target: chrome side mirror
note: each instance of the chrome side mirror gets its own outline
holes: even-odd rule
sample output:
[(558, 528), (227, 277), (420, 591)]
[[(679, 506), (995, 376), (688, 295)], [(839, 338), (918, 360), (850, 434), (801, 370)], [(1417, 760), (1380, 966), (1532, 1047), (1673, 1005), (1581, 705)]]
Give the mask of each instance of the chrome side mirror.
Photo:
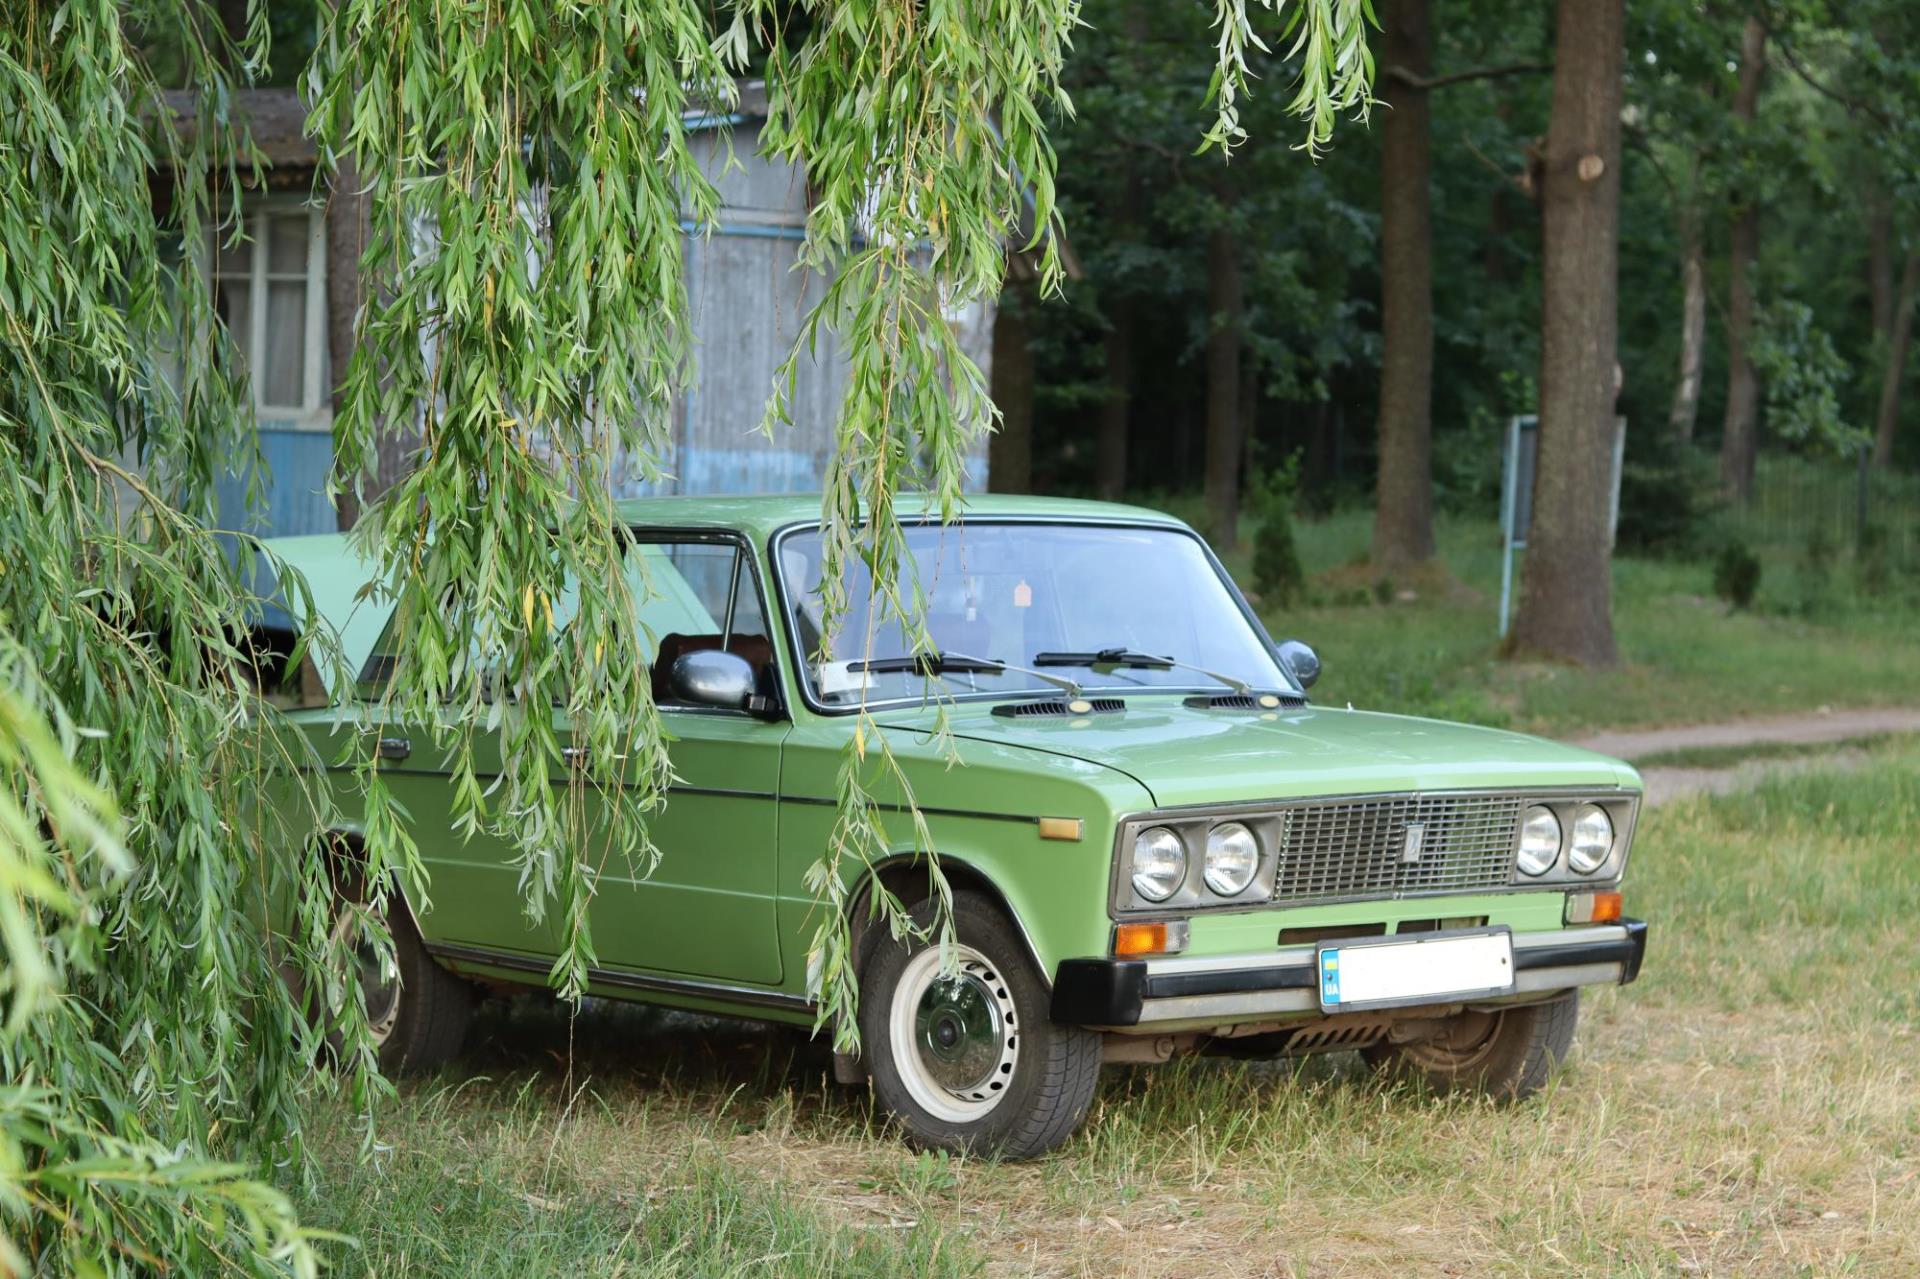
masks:
[(1294, 639), (1280, 641), (1278, 647), (1279, 656), (1303, 690), (1311, 687), (1318, 679), (1321, 671), (1321, 663), (1316, 653), (1309, 645)]
[(725, 650), (711, 649), (686, 652), (676, 658), (669, 672), (668, 686), (675, 700), (695, 705), (734, 710), (752, 710), (755, 699), (755, 677), (751, 666), (744, 658)]

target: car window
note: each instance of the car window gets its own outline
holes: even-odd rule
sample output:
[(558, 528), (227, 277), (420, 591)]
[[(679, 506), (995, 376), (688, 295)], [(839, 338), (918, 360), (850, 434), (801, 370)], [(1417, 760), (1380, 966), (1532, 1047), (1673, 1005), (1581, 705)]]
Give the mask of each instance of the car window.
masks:
[(634, 556), (634, 589), (643, 632), (640, 638), (641, 657), (649, 667), (656, 704), (669, 708), (678, 704), (669, 682), (673, 661), (687, 652), (723, 649), (744, 658), (753, 669), (758, 683), (769, 691), (773, 678), (773, 647), (752, 558), (739, 544), (731, 542), (641, 542), (636, 546)]
[[(1292, 691), (1293, 685), (1196, 538), (1170, 528), (984, 522), (909, 526), (904, 532), (905, 555), (895, 593), (909, 600), (916, 586), (925, 600), (925, 628), (937, 652), (1021, 666), (1042, 666), (1091, 690), (1121, 692), (1204, 688), (1225, 682), (1208, 671), (1262, 690)], [(926, 675), (914, 669), (867, 673), (866, 662), (898, 662), (913, 651), (913, 637), (884, 607), (877, 618), (867, 615), (874, 588), (863, 562), (847, 563), (842, 587), (849, 609), (822, 660), (821, 537), (808, 529), (780, 541), (777, 560), (789, 599), (804, 672), (818, 700), (829, 706), (918, 698), (930, 691)], [(1056, 688), (1038, 675), (975, 668), (941, 675), (942, 691), (955, 696), (1026, 696)], [(1166, 666), (1075, 661), (1108, 650), (1127, 651), (1170, 660)]]
[[(774, 679), (773, 647), (751, 555), (732, 541), (680, 541), (644, 538), (634, 541), (629, 557), (628, 579), (639, 625), (633, 649), (635, 660), (649, 670), (657, 705), (675, 705), (667, 676), (675, 659), (685, 652), (724, 648), (746, 659), (764, 685)], [(399, 637), (394, 616), (389, 616), (360, 673), (361, 696), (378, 698), (390, 675)], [(570, 591), (553, 608), (554, 624), (562, 630), (571, 622), (578, 598)]]

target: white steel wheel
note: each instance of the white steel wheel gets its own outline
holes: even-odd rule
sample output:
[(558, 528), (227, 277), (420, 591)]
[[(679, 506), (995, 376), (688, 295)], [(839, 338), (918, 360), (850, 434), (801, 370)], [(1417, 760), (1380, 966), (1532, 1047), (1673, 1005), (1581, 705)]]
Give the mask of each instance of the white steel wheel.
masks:
[(1019, 1015), (1006, 982), (984, 955), (970, 946), (958, 944), (953, 973), (944, 972), (939, 947), (924, 949), (909, 961), (893, 991), (889, 1020), (892, 1061), (907, 1092), (926, 1113), (949, 1123), (968, 1123), (981, 1119), (1002, 1102), (1013, 1079), (1019, 1056)]
[[(876, 1098), (916, 1146), (1010, 1158), (1032, 1157), (1063, 1143), (1083, 1120), (1096, 1088), (1101, 1058), (1101, 1036), (1080, 1027), (1055, 1023), (1050, 1018), (1050, 991), (1033, 962), (1023, 938), (995, 902), (976, 891), (961, 890), (951, 898), (955, 945), (945, 970), (938, 943), (923, 938), (882, 939), (861, 967), (860, 1035)], [(935, 923), (933, 903), (925, 900), (910, 910), (915, 924), (930, 933)]]
[[(397, 966), (384, 971), (376, 948), (363, 938), (355, 947), (355, 963), (370, 1039), (376, 1050), (384, 1048), (393, 1035), (401, 1014), (402, 990)], [(342, 940), (352, 925), (352, 908), (342, 906), (332, 932), (336, 941)]]

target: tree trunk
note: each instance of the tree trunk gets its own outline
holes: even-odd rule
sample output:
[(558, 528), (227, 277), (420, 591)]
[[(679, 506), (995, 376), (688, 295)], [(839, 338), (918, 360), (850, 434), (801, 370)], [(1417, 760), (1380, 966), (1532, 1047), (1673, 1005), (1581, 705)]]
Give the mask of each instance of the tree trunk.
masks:
[(1704, 250), (1697, 219), (1689, 215), (1683, 228), (1682, 278), (1683, 298), (1679, 375), (1670, 410), (1670, 427), (1675, 437), (1682, 442), (1691, 442), (1697, 422), (1706, 330), (1706, 294)]
[(1875, 466), (1885, 468), (1891, 466), (1895, 434), (1897, 430), (1903, 377), (1911, 337), (1916, 288), (1920, 283), (1920, 252), (1909, 252), (1906, 258), (1889, 336), (1876, 422), (1876, 430), (1872, 459)]
[[(1381, 77), (1384, 106), (1381, 187), (1382, 362), (1378, 423), (1378, 469), (1371, 559), (1381, 567), (1401, 567), (1430, 560), (1435, 555), (1431, 466), (1431, 395), (1433, 340), (1429, 187), (1429, 91), (1392, 76)], [(1384, 65), (1402, 67), (1423, 79), (1431, 73), (1430, 0), (1394, 0), (1385, 13)]]
[(1614, 426), (1624, 0), (1558, 0), (1553, 102), (1543, 166), (1543, 318), (1539, 437), (1530, 538), (1513, 638), (1514, 650), (1589, 665), (1610, 665), (1618, 661), (1610, 615), (1609, 477)]
[(1882, 194), (1875, 197), (1869, 229), (1869, 255), (1868, 270), (1872, 315), (1872, 331), (1875, 337), (1885, 339), (1893, 327), (1895, 300), (1893, 254), (1893, 227), (1890, 198)]
[[(1742, 502), (1751, 495), (1757, 451), (1758, 382), (1749, 357), (1755, 307), (1751, 277), (1758, 254), (1759, 229), (1757, 201), (1751, 192), (1737, 193), (1729, 256), (1728, 357), (1728, 390), (1720, 459), (1721, 482)], [(1743, 31), (1739, 80), (1733, 106), (1734, 117), (1749, 128), (1754, 120), (1765, 63), (1766, 28), (1757, 16), (1749, 16)]]
[(1002, 416), (998, 428), (990, 438), (988, 487), (992, 492), (1030, 493), (1034, 369), (1030, 343), (1030, 315), (1037, 298), (1031, 281), (1009, 278), (995, 315), (992, 344), (991, 395)]
[(1242, 349), (1239, 373), (1239, 426), (1241, 438), (1241, 457), (1240, 474), (1242, 486), (1253, 484), (1258, 470), (1258, 445), (1260, 382), (1257, 362), (1252, 352)]
[(1096, 492), (1103, 500), (1117, 500), (1126, 489), (1130, 428), (1133, 328), (1133, 304), (1124, 300), (1116, 304), (1104, 342), (1107, 397), (1100, 410), (1096, 464)]
[(1241, 423), (1239, 418), (1242, 311), (1242, 281), (1233, 228), (1223, 223), (1209, 232), (1207, 247), (1207, 274), (1209, 329), (1206, 346), (1205, 500), (1212, 519), (1212, 542), (1217, 551), (1225, 552), (1236, 544), (1240, 494)]

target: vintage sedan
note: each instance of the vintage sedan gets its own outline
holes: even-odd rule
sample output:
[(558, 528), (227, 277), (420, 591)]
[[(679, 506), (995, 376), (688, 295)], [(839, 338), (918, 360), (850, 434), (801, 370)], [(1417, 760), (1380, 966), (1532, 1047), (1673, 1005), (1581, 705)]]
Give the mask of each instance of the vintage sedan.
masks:
[[(803, 1026), (815, 1020), (806, 958), (819, 907), (803, 881), (835, 822), (835, 779), (859, 706), (869, 708), (902, 762), (952, 895), (958, 953), (889, 935), (866, 906), (877, 880), (930, 923), (929, 871), (904, 817), (888, 826), (899, 846), (874, 868), (847, 866), (859, 986), (860, 1055), (835, 1058), (843, 1081), (864, 1080), (915, 1143), (1028, 1157), (1066, 1140), (1087, 1113), (1102, 1062), (1155, 1062), (1196, 1051), (1266, 1056), (1348, 1049), (1438, 1087), (1516, 1099), (1538, 1090), (1572, 1043), (1582, 987), (1632, 982), (1641, 968), (1647, 926), (1623, 915), (1621, 889), (1642, 789), (1631, 767), (1595, 753), (1508, 732), (1312, 703), (1318, 660), (1303, 643), (1275, 643), (1200, 536), (1154, 510), (1067, 500), (977, 497), (959, 524), (911, 523), (906, 534), (935, 650), (914, 652), (897, 623), (867, 624), (864, 569), (845, 584), (856, 611), (823, 648), (815, 498), (655, 498), (626, 504), (645, 630), (632, 641), (672, 735), (676, 783), (650, 830), (663, 855), (649, 876), (608, 867), (592, 903), (595, 995)], [(527, 922), (508, 847), (455, 833), (452, 790), (426, 725), (376, 724), (367, 711), (393, 656), (386, 622), (353, 601), (365, 575), (337, 537), (278, 544), (309, 576), (363, 670), (356, 688), (332, 690), (333, 706), (302, 711), (324, 759), (342, 758), (340, 732), (375, 752), (411, 819), (432, 887), (403, 884), (393, 920), (399, 980), (368, 976), (369, 1009), (387, 1066), (430, 1067), (456, 1053), (477, 992), (540, 984), (557, 950), (552, 933)], [(351, 846), (354, 830), (313, 832)]]

